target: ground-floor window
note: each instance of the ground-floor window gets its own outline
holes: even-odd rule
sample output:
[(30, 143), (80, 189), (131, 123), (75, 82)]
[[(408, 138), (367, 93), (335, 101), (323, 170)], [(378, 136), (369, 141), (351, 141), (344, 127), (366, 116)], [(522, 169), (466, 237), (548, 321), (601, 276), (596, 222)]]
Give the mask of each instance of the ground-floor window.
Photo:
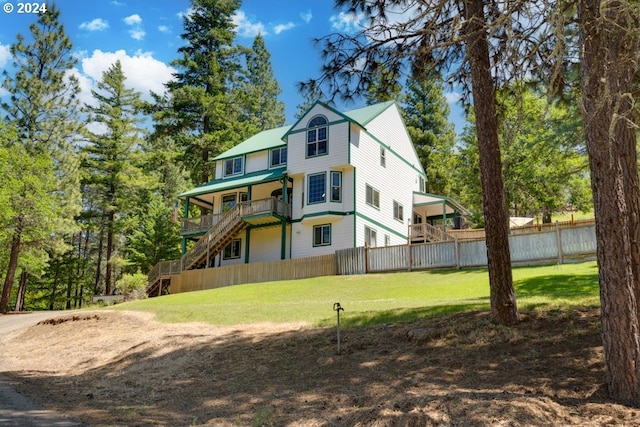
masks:
[(318, 225), (313, 227), (313, 246), (324, 246), (331, 245), (331, 224), (325, 224), (323, 225)]
[(230, 259), (236, 259), (240, 258), (241, 243), (241, 239), (237, 239), (235, 240), (234, 240), (225, 247), (223, 255), (223, 259), (227, 260)]
[(365, 233), (365, 244), (371, 247), (376, 247), (377, 245), (377, 234), (376, 230), (371, 228), (367, 226), (366, 225), (364, 229)]

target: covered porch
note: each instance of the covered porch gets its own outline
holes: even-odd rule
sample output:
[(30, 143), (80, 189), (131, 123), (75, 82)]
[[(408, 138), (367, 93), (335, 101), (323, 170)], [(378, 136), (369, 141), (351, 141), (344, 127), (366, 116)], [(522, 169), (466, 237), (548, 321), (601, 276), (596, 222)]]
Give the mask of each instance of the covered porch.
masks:
[(445, 241), (449, 239), (448, 230), (462, 228), (462, 217), (468, 215), (469, 211), (456, 201), (448, 197), (426, 193), (414, 192), (413, 197), (413, 211), (412, 220), (409, 226), (409, 234), (411, 243), (419, 243), (431, 241)]

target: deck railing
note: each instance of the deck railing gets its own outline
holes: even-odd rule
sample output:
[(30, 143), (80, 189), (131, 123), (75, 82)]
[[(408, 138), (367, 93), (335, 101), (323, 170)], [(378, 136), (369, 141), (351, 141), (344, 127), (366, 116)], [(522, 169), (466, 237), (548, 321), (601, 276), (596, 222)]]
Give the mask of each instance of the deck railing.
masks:
[(147, 275), (148, 279), (148, 284), (154, 284), (157, 280), (163, 276), (168, 276), (180, 274), (181, 270), (181, 265), (180, 260), (172, 260), (170, 261), (161, 261), (157, 263)]
[(184, 234), (200, 232), (205, 232), (218, 222), (225, 213), (221, 213), (217, 214), (213, 214), (201, 216), (200, 217), (184, 218), (181, 221), (181, 233)]
[(409, 230), (411, 239), (416, 240), (421, 239), (432, 242), (439, 242), (451, 240), (452, 238), (439, 227), (436, 227), (426, 223), (421, 223), (417, 224), (413, 224), (409, 226)]
[(269, 198), (238, 203), (230, 210), (222, 215), (219, 219), (196, 243), (192, 248), (183, 255), (181, 260), (183, 269), (189, 269), (206, 253), (230, 232), (236, 228), (242, 220), (243, 217), (262, 214), (278, 214), (284, 217), (290, 217), (290, 206), (287, 204), (273, 197)]

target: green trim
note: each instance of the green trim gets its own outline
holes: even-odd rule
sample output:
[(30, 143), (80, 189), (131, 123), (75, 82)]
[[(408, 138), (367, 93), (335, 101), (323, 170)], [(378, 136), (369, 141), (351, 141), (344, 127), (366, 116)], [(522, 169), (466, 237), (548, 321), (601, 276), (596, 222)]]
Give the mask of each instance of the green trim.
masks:
[(249, 251), (250, 245), (250, 227), (248, 227), (245, 231), (245, 258), (244, 262), (245, 264), (249, 263), (250, 249)]
[(353, 238), (353, 247), (357, 246), (356, 241), (357, 243), (357, 229), (356, 231), (357, 223), (357, 218), (358, 214), (357, 209), (357, 205), (356, 201), (357, 197), (356, 189), (357, 189), (356, 169), (354, 166), (353, 173), (353, 199), (354, 209)]
[[(263, 213), (252, 215), (243, 216), (241, 219), (245, 222), (249, 222), (249, 220), (258, 219), (268, 217), (273, 217), (278, 219), (279, 220), (285, 219), (286, 221), (286, 218), (276, 213), (271, 212), (273, 213)], [(280, 222), (278, 221), (273, 221), (276, 222)]]
[(395, 235), (404, 239), (407, 239), (408, 235), (400, 233), (377, 221), (365, 215), (360, 213), (356, 213), (356, 216), (361, 218), (391, 233), (395, 234)]
[(301, 222), (305, 219), (309, 218), (325, 216), (329, 215), (334, 216), (345, 216), (354, 215), (356, 211), (349, 211), (345, 212), (341, 211), (322, 211), (324, 212), (320, 212), (308, 214), (303, 215), (301, 218), (291, 220), (292, 223), (297, 223)]
[[(342, 120), (330, 121), (327, 120), (328, 122), (326, 126), (328, 127), (344, 123), (349, 123), (353, 122), (353, 120), (345, 119)], [(286, 135), (291, 135), (305, 132), (310, 129), (306, 127), (296, 130), (291, 131)], [(321, 114), (316, 115), (320, 117)]]
[(286, 257), (286, 226), (287, 224), (286, 219), (283, 218), (281, 221), (281, 260), (284, 260)]
[[(426, 173), (422, 170), (419, 169), (413, 164), (403, 157), (389, 146), (363, 128), (364, 133), (365, 133), (380, 145), (384, 147), (387, 151), (391, 153), (416, 172), (421, 175), (426, 179)], [(411, 146), (415, 154), (415, 148), (414, 144), (410, 140)], [(419, 158), (416, 153), (416, 161), (420, 162)]]

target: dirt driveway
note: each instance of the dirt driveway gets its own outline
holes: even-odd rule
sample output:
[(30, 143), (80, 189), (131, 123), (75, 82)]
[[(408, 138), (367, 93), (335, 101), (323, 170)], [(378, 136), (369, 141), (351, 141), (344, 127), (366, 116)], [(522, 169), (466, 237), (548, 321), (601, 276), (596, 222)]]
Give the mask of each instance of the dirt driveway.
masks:
[[(7, 368), (3, 362), (0, 366), (0, 426), (13, 426), (36, 427), (43, 426), (66, 427), (73, 427), (85, 425), (78, 421), (72, 420), (55, 411), (45, 410), (43, 406), (32, 399), (16, 391), (16, 379), (2, 374)], [(38, 312), (34, 313), (27, 313), (0, 315), (0, 337), (9, 338), (11, 334), (19, 333), (23, 330), (35, 325), (40, 321), (61, 316), (61, 312)]]

